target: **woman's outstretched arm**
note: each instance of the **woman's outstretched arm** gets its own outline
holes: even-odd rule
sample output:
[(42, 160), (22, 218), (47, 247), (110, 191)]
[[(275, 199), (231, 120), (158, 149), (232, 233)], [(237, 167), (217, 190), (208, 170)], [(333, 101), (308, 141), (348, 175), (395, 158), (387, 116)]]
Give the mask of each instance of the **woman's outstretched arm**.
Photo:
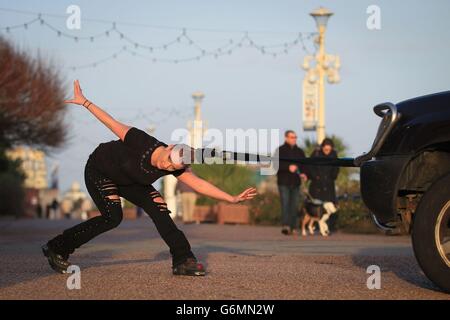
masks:
[(178, 176), (177, 179), (186, 184), (199, 193), (216, 199), (221, 200), (227, 201), (233, 203), (237, 203), (243, 201), (252, 199), (256, 194), (256, 189), (253, 187), (248, 188), (238, 195), (237, 196), (233, 196), (223, 191), (217, 187), (207, 181), (202, 179), (191, 172), (187, 171)]
[(98, 119), (115, 134), (123, 141), (125, 136), (127, 132), (131, 127), (120, 122), (116, 120), (110, 115), (98, 106), (93, 103), (85, 98), (80, 87), (78, 80), (74, 80), (74, 98), (63, 102), (67, 103), (71, 103), (81, 105), (85, 107)]

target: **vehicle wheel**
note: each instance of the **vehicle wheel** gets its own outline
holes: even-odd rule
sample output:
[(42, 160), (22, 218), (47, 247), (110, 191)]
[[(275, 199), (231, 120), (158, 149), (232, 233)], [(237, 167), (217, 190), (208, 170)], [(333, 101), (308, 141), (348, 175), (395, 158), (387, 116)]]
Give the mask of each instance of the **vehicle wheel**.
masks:
[(432, 184), (432, 186), (426, 192), (419, 203), (415, 212), (412, 235), (413, 250), (420, 266), (428, 278), (445, 292), (450, 293), (450, 175), (449, 173)]

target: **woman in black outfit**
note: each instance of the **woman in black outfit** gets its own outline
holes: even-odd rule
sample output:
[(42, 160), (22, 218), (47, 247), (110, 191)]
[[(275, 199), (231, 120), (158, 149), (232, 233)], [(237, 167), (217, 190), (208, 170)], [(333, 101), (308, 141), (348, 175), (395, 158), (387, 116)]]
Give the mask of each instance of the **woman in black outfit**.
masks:
[(68, 258), (76, 249), (96, 236), (118, 226), (122, 220), (121, 196), (143, 209), (154, 222), (159, 233), (169, 247), (172, 258), (172, 273), (178, 275), (205, 275), (205, 270), (203, 264), (199, 263), (191, 250), (190, 245), (183, 232), (179, 230), (169, 215), (170, 212), (160, 193), (151, 185), (159, 178), (165, 175), (171, 174), (184, 183), (190, 186), (199, 193), (221, 200), (237, 203), (254, 197), (256, 193), (255, 188), (249, 188), (236, 196), (232, 196), (190, 172), (184, 172), (188, 164), (183, 162), (183, 153), (174, 145), (168, 145), (143, 131), (135, 127), (131, 127), (117, 121), (102, 109), (85, 98), (77, 81), (74, 81), (74, 98), (65, 102), (84, 106), (120, 138), (99, 144), (95, 150), (91, 153), (85, 166), (84, 174), (86, 186), (89, 193), (101, 214), (66, 230), (49, 241), (42, 248), (44, 254), (48, 259), (50, 265), (55, 271), (64, 273), (70, 265)]
[[(336, 206), (337, 202), (335, 188), (335, 180), (337, 179), (339, 171), (339, 167), (327, 166), (308, 166), (309, 172), (308, 176), (311, 181), (309, 188), (309, 192), (313, 198), (319, 199), (325, 202), (333, 202)], [(332, 140), (326, 137), (322, 142), (319, 148), (315, 149), (310, 156), (311, 157), (337, 159), (337, 154), (334, 148), (334, 144)]]

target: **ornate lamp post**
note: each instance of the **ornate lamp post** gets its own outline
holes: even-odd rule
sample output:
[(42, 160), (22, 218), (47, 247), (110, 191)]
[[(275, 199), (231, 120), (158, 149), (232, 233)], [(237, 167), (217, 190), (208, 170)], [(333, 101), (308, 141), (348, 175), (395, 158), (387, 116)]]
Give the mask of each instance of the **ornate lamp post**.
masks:
[(194, 101), (194, 118), (193, 122), (188, 125), (190, 130), (190, 143), (192, 147), (197, 148), (202, 148), (203, 131), (204, 131), (202, 118), (201, 117), (201, 105), (203, 100), (205, 96), (202, 92), (197, 91), (192, 94), (192, 97)]
[[(309, 55), (304, 58), (303, 68), (306, 72), (306, 79), (312, 84), (317, 84), (318, 90), (318, 116), (316, 129), (317, 135), (317, 143), (321, 143), (325, 137), (325, 85), (324, 80), (326, 76), (329, 83), (333, 84), (339, 82), (340, 79), (338, 71), (340, 67), (340, 60), (339, 56), (326, 54), (324, 44), (326, 28), (328, 19), (334, 14), (326, 8), (320, 7), (309, 14), (315, 19), (319, 34), (315, 41), (318, 45), (319, 49), (315, 56)], [(312, 61), (315, 66), (310, 66)]]

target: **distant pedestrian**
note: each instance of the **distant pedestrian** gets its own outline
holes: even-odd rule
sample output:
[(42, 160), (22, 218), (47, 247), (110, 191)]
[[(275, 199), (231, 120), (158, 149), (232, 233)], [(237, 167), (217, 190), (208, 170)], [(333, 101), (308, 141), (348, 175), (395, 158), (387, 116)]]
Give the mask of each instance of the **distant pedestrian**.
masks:
[(45, 215), (46, 219), (50, 219), (51, 217), (51, 204), (47, 204), (46, 206), (46, 210)]
[(41, 202), (39, 200), (36, 207), (36, 210), (37, 216), (40, 220), (42, 217), (43, 211)]
[(60, 207), (62, 216), (67, 219), (70, 219), (73, 207), (73, 205), (72, 201), (66, 198), (61, 201), (61, 205)]
[(87, 220), (89, 217), (88, 212), (92, 209), (92, 205), (91, 201), (87, 198), (86, 198), (84, 199), (83, 199), (80, 206), (81, 212), (81, 219), (83, 220)]
[(50, 206), (50, 213), (51, 219), (57, 219), (58, 217), (59, 202), (58, 201), (56, 198), (54, 198), (51, 203)]
[[(326, 166), (308, 166), (310, 182), (309, 192), (312, 197), (320, 200), (325, 203), (329, 203), (330, 210), (327, 210), (323, 217), (321, 218), (322, 222), (326, 222), (331, 215), (336, 211), (337, 201), (335, 189), (335, 181), (338, 177), (339, 169), (338, 167)], [(337, 153), (334, 148), (334, 144), (332, 140), (326, 137), (322, 142), (319, 148), (317, 148), (311, 153), (311, 157), (328, 158), (337, 158)], [(333, 227), (332, 222), (334, 219), (330, 221), (330, 227)]]
[[(297, 233), (297, 215), (300, 199), (300, 191), (301, 179), (307, 179), (306, 170), (305, 166), (289, 161), (284, 161), (280, 160), (277, 175), (277, 183), (279, 191), (282, 211), (282, 233), (286, 235), (290, 234)], [(292, 130), (287, 130), (285, 133), (285, 142), (276, 151), (276, 157), (292, 159), (296, 159), (305, 158), (305, 153), (297, 144), (297, 134)]]
[(143, 212), (143, 208), (139, 206), (136, 206), (136, 214), (137, 218), (140, 218), (142, 216)]

